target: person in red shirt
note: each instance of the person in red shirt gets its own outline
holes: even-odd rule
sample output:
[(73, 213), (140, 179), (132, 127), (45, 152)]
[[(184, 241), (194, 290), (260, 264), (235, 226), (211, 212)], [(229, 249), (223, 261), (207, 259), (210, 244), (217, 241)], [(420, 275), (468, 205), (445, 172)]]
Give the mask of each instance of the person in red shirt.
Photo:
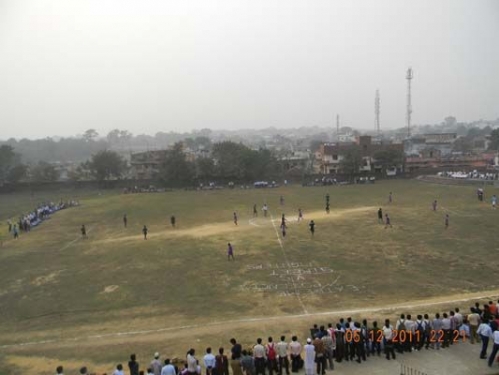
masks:
[(495, 317), (497, 314), (497, 308), (496, 304), (495, 304), (491, 301), (489, 301), (489, 310), (492, 316)]

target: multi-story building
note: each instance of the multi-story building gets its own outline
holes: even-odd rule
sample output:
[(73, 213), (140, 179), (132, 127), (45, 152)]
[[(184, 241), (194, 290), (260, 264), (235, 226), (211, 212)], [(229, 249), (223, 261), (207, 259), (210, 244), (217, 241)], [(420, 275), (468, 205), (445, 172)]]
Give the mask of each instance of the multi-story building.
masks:
[(153, 179), (157, 177), (160, 171), (161, 165), (165, 158), (168, 150), (155, 150), (151, 151), (147, 151), (132, 154), (130, 162), (131, 168), (131, 174), (132, 178), (140, 180), (145, 179)]
[(428, 152), (428, 150), (438, 151), (440, 155), (445, 156), (450, 155), (452, 152), (454, 143), (457, 138), (457, 133), (433, 133), (429, 134), (418, 135), (404, 141), (404, 151), (407, 156), (412, 157), (417, 157), (421, 156), (423, 152)]
[[(314, 172), (324, 174), (333, 174), (340, 173), (342, 162), (349, 153), (358, 153), (362, 159), (358, 172), (381, 172), (382, 166), (377, 163), (374, 156), (381, 151), (386, 151), (390, 150), (397, 151), (403, 154), (404, 148), (402, 143), (372, 143), (372, 136), (358, 136), (354, 142), (346, 143), (340, 143), (322, 144), (317, 152), (315, 151)], [(403, 165), (396, 165), (396, 169), (402, 169)]]

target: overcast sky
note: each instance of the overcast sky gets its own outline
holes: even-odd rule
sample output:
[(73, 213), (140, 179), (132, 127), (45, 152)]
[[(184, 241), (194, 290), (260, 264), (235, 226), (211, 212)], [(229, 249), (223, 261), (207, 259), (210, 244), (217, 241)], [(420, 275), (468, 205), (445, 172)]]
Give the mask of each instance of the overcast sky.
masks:
[(374, 128), (374, 98), (376, 88), (381, 92), (381, 127), (388, 128), (405, 126), (406, 69), (413, 67), (413, 124), (441, 122), (446, 115), (454, 115), (459, 120), (496, 119), (499, 115), (499, 0), (358, 1), (284, 0), (162, 0), (154, 1), (98, 0), (92, 1), (48, 0), (40, 1), (0, 0), (0, 138), (36, 138), (56, 135), (67, 136), (83, 133), (87, 128), (95, 128), (102, 136), (114, 128), (126, 129), (135, 134), (154, 134), (159, 131), (186, 131), (203, 128), (230, 129), (274, 127), (331, 126), (338, 112), (344, 125), (368, 129)]

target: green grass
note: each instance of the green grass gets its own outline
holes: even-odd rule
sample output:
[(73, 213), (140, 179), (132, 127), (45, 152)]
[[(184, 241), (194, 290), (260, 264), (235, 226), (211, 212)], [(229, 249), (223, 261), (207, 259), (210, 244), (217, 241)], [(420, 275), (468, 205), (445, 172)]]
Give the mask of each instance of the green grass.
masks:
[[(494, 278), (479, 276), (495, 274), (497, 267), (497, 211), (492, 210), (488, 202), (480, 204), (476, 199), (473, 187), (431, 185), (410, 181), (392, 181), (368, 185), (310, 188), (294, 187), (260, 190), (187, 191), (126, 195), (109, 191), (79, 194), (81, 206), (56, 213), (39, 227), (15, 241), (4, 231), (7, 218), (28, 209), (33, 201), (71, 197), (60, 193), (32, 196), (22, 194), (1, 196), (4, 245), (0, 252), (0, 345), (42, 340), (61, 340), (91, 335), (198, 324), (251, 317), (276, 316), (309, 313), (392, 303), (441, 295), (488, 290), (498, 286)], [(36, 346), (29, 348), (10, 348), (0, 358), (0, 372), (4, 368), (13, 374), (25, 371), (17, 363), (16, 356), (50, 357), (68, 361), (109, 363), (123, 357), (122, 353), (147, 345), (126, 340), (103, 352), (99, 345), (84, 349)], [(251, 224), (253, 203), (260, 207), (267, 201), (272, 215), (277, 220), (284, 211), (288, 219), (296, 219), (298, 208), (304, 209), (305, 221), (299, 224), (291, 220), (282, 250), (270, 220), (260, 217)], [(301, 264), (300, 269), (333, 269), (332, 273), (283, 278), (272, 274), (288, 271), (275, 267), (287, 262)], [(393, 229), (377, 224), (376, 211), (379, 206), (391, 215)], [(234, 244), (236, 262), (228, 262), (226, 255), (227, 241)], [(324, 215), (324, 196), (328, 191), (331, 196), (331, 216)], [(316, 220), (316, 236), (311, 240), (307, 224), (310, 219)], [(79, 226), (87, 225), (89, 239), (80, 239)], [(142, 240), (141, 229), (145, 223), (149, 227), (150, 239)], [(178, 227), (174, 230), (169, 226), (169, 216), (176, 215)], [(232, 211), (238, 211), (240, 226), (235, 227), (232, 221)], [(444, 213), (450, 213), (450, 229), (444, 229)], [(128, 214), (129, 228), (123, 228), (122, 215)], [(434, 198), (440, 203), (436, 213), (430, 209)], [(387, 205), (388, 191), (393, 191), (394, 203)], [(279, 195), (285, 196), (285, 206), (279, 206)], [(118, 286), (113, 292), (104, 292), (109, 286)], [(170, 348), (176, 343), (167, 340), (163, 344)]]

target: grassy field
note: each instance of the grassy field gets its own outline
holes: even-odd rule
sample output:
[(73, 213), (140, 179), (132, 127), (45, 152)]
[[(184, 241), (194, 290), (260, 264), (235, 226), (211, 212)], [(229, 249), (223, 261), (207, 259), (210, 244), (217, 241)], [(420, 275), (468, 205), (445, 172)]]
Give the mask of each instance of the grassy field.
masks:
[[(93, 369), (110, 372), (114, 362), (124, 362), (129, 353), (136, 352), (146, 360), (155, 351), (181, 356), (189, 346), (198, 343), (201, 351), (207, 344), (228, 346), (227, 340), (234, 335), (251, 343), (256, 335), (290, 333), (307, 326), (306, 315), (348, 309), (389, 306), (401, 302), (492, 290), (499, 286), (494, 276), (497, 269), (497, 212), (486, 202), (477, 202), (474, 187), (439, 186), (410, 181), (393, 181), (367, 185), (332, 187), (287, 187), (259, 190), (184, 191), (127, 195), (108, 191), (79, 193), (81, 206), (61, 211), (15, 242), (6, 232), (6, 220), (41, 200), (73, 198), (73, 193), (0, 196), (3, 245), (0, 252), (0, 370), (10, 374), (51, 374), (59, 361), (74, 370), (86, 362)], [(386, 228), (377, 222), (376, 210), (380, 207), (391, 216), (393, 228)], [(260, 209), (265, 201), (270, 205), (269, 218), (253, 218), (252, 207), (255, 202)], [(289, 219), (287, 237), (281, 238), (279, 227), (282, 212)], [(297, 315), (302, 321), (272, 320), (251, 322), (252, 318), (289, 318)], [(235, 262), (227, 261), (227, 242), (234, 244)], [(331, 214), (324, 213), (326, 192), (331, 195)], [(312, 239), (307, 226), (309, 219), (316, 221), (316, 233)], [(79, 229), (82, 223), (88, 228), (88, 240), (81, 239)], [(148, 241), (144, 241), (140, 230), (145, 223), (149, 229)], [(296, 222), (298, 208), (303, 208), (305, 221)], [(173, 213), (177, 218), (177, 228), (171, 228), (169, 218)], [(239, 225), (235, 227), (231, 216), (235, 210), (239, 216)], [(444, 229), (445, 213), (450, 214), (450, 228)], [(434, 198), (440, 203), (436, 213), (430, 209)], [(124, 229), (122, 219), (124, 212), (128, 217), (128, 227)], [(393, 203), (387, 203), (390, 190), (393, 194)], [(283, 207), (278, 203), (281, 195), (286, 199)]]

